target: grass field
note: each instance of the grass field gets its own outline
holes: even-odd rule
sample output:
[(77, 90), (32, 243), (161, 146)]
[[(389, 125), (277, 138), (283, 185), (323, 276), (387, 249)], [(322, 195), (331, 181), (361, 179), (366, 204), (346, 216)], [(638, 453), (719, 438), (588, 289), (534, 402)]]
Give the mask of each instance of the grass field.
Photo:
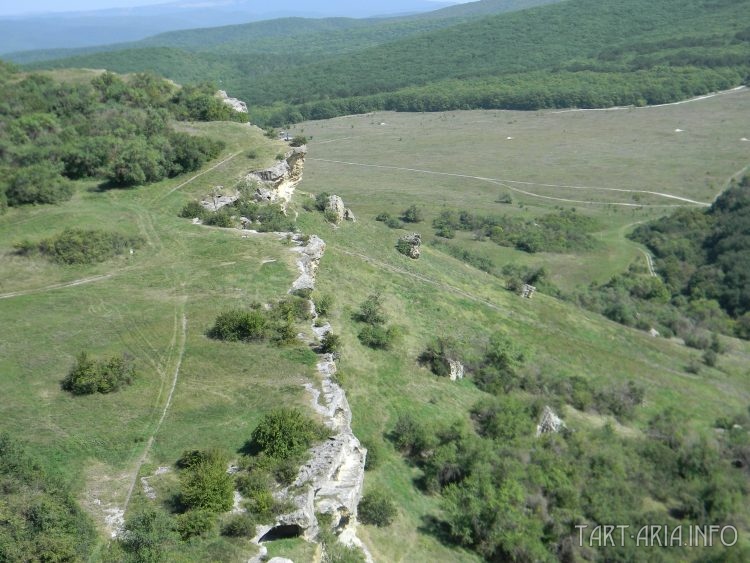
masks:
[[(294, 130), (313, 137), (301, 191), (339, 193), (360, 220), (334, 229), (316, 212), (298, 211), (301, 231), (320, 235), (328, 245), (318, 276), (318, 290), (336, 296), (331, 322), (344, 343), (339, 369), (354, 412), (353, 428), (359, 438), (384, 448), (383, 464), (367, 474), (365, 487), (386, 487), (400, 506), (396, 522), (389, 528), (360, 527), (361, 535), (379, 561), (477, 561), (477, 555), (445, 545), (429, 531), (429, 517), (439, 512), (439, 500), (413, 487), (417, 474), (384, 438), (400, 412), (408, 411), (425, 420), (446, 422), (467, 417), (469, 408), (483, 395), (469, 379), (456, 383), (434, 377), (415, 360), (434, 336), (453, 335), (469, 348), (479, 348), (493, 331), (504, 331), (530, 352), (529, 368), (553, 375), (579, 375), (604, 384), (634, 380), (646, 388), (646, 403), (623, 433), (638, 433), (649, 417), (669, 406), (689, 414), (696, 428), (705, 428), (721, 414), (733, 414), (750, 403), (747, 375), (748, 343), (730, 339), (718, 365), (693, 376), (685, 368), (699, 353), (669, 339), (655, 339), (543, 294), (528, 302), (505, 290), (501, 280), (470, 267), (430, 245), (430, 220), (445, 206), (485, 213), (508, 213), (533, 216), (570, 204), (601, 219), (600, 247), (590, 253), (530, 255), (460, 236), (453, 242), (490, 257), (499, 265), (511, 262), (546, 265), (554, 282), (566, 289), (606, 279), (644, 256), (624, 235), (636, 223), (665, 213), (680, 201), (656, 195), (518, 184), (511, 181), (653, 191), (709, 203), (730, 177), (750, 161), (746, 115), (750, 107), (750, 92), (743, 91), (678, 106), (609, 112), (561, 113), (470, 112), (443, 114), (380, 114), (304, 124)], [(243, 238), (239, 231), (197, 227), (176, 216), (183, 203), (218, 186), (231, 186), (242, 173), (269, 165), (284, 147), (244, 124), (181, 124), (182, 129), (207, 132), (228, 142), (225, 154), (197, 174), (131, 190), (100, 191), (95, 184), (81, 184), (74, 200), (63, 205), (13, 209), (0, 218), (0, 386), (4, 427), (62, 471), (103, 530), (107, 508), (123, 506), (134, 483), (131, 507), (147, 503), (136, 477), (152, 475), (158, 466), (171, 466), (184, 449), (217, 446), (233, 452), (243, 445), (260, 416), (275, 405), (306, 402), (301, 384), (315, 376), (309, 356), (294, 349), (212, 342), (204, 334), (220, 310), (237, 303), (267, 302), (284, 295), (296, 275), (292, 254), (275, 235)], [(92, 266), (61, 266), (12, 254), (14, 241), (43, 239), (71, 225), (140, 234), (148, 243), (131, 255)], [(59, 385), (80, 349), (99, 355), (127, 352), (134, 355), (140, 376), (135, 385), (112, 395), (71, 398)], [(403, 328), (403, 341), (391, 352), (374, 351), (360, 345), (352, 314), (368, 294), (381, 291), (391, 321)], [(428, 242), (419, 261), (412, 261), (393, 250), (399, 232), (373, 220), (379, 211), (399, 212), (413, 202), (425, 207), (428, 221), (416, 227)], [(253, 549), (245, 542), (220, 539), (186, 544), (179, 560), (247, 560)], [(298, 541), (275, 543), (269, 552), (302, 560), (315, 556), (313, 547)], [(552, 197), (593, 201), (585, 205), (512, 192), (513, 205), (494, 203), (509, 187)], [(562, 415), (573, 426), (602, 424), (602, 418), (570, 410)], [(173, 473), (152, 481), (164, 503), (177, 484)], [(378, 169), (332, 161), (395, 167)]]

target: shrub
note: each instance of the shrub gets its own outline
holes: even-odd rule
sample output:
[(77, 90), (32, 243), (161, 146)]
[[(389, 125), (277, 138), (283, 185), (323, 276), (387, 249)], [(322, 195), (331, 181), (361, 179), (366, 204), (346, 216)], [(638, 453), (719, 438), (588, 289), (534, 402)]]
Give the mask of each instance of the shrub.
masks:
[(302, 135), (297, 135), (291, 140), (290, 145), (290, 146), (295, 147), (299, 147), (304, 145), (307, 144), (307, 137), (306, 137)]
[(418, 456), (429, 448), (431, 443), (431, 438), (427, 431), (428, 430), (410, 414), (404, 413), (399, 416), (393, 430), (389, 436), (398, 450), (412, 457)]
[(236, 309), (223, 312), (217, 318), (213, 327), (209, 330), (208, 335), (212, 338), (219, 340), (230, 341), (256, 341), (261, 340), (265, 337), (267, 324), (267, 320), (264, 314), (260, 311), (255, 310), (245, 311)]
[(389, 350), (400, 336), (400, 332), (398, 328), (393, 326), (387, 328), (382, 326), (374, 325), (367, 325), (361, 329), (358, 335), (360, 342), (364, 345), (374, 349)]
[(334, 303), (334, 297), (330, 294), (321, 294), (315, 301), (316, 309), (319, 314), (327, 317), (330, 313)]
[(424, 221), (423, 213), (421, 209), (415, 205), (412, 205), (404, 211), (402, 215), (402, 221), (410, 223), (418, 223)]
[(300, 454), (309, 448), (313, 441), (325, 438), (328, 434), (328, 430), (317, 424), (299, 410), (295, 408), (279, 408), (265, 415), (253, 432), (251, 438), (252, 443), (261, 451), (272, 458), (281, 459), (286, 459)]
[(318, 211), (325, 211), (327, 206), (330, 195), (328, 192), (323, 192), (315, 195), (315, 205)]
[(193, 200), (185, 204), (178, 216), (185, 218), (198, 218), (202, 219), (209, 213), (204, 206), (197, 200)]
[(512, 201), (512, 196), (508, 193), (502, 193), (504, 194), (500, 194), (496, 200), (496, 203), (507, 204), (512, 204), (513, 200)]
[(216, 529), (216, 517), (211, 511), (205, 510), (192, 510), (177, 516), (177, 529), (182, 540), (184, 541), (196, 536), (203, 537), (209, 536), (214, 534)]
[(380, 442), (375, 440), (369, 441), (362, 441), (362, 445), (367, 449), (367, 453), (365, 463), (365, 470), (369, 471), (377, 468), (381, 463), (383, 455), (383, 448)]
[(75, 364), (62, 383), (62, 388), (76, 395), (83, 395), (97, 393), (105, 394), (116, 391), (126, 385), (131, 385), (135, 377), (135, 371), (130, 361), (123, 356), (117, 356), (104, 360), (97, 361), (90, 358), (86, 352), (81, 352), (78, 356)]
[(326, 209), (324, 212), (324, 219), (330, 223), (337, 224), (339, 221), (339, 216), (335, 210), (331, 209)]
[(117, 233), (97, 230), (86, 230), (74, 228), (69, 228), (54, 237), (41, 241), (38, 246), (40, 253), (54, 262), (62, 264), (88, 264), (100, 262), (122, 254), (131, 249), (140, 247), (144, 242), (141, 237), (131, 237)]
[(271, 338), (272, 342), (278, 346), (283, 346), (292, 344), (297, 342), (297, 332), (292, 320), (280, 323), (275, 325), (272, 330), (272, 334)]
[(385, 222), (385, 223), (389, 228), (394, 229), (399, 229), (403, 227), (403, 225), (397, 218), (393, 217), (389, 217)]
[(224, 208), (215, 212), (205, 212), (202, 217), (202, 221), (204, 225), (225, 228), (232, 228), (236, 226), (236, 222), (229, 211)]
[(376, 221), (381, 222), (385, 222), (391, 219), (391, 215), (389, 213), (385, 212), (380, 212), (375, 218)]
[(331, 332), (327, 332), (321, 341), (320, 352), (326, 354), (333, 354), (338, 353), (340, 346), (340, 336), (337, 335)]
[(246, 513), (232, 515), (226, 522), (222, 528), (221, 533), (222, 535), (230, 537), (237, 537), (252, 538), (255, 534), (255, 527), (256, 525), (254, 519)]
[(450, 360), (455, 358), (456, 343), (453, 339), (444, 337), (438, 337), (434, 342), (429, 344), (424, 352), (420, 355), (418, 359), (421, 364), (426, 365), (436, 376), (446, 376), (450, 375)]
[(388, 526), (392, 523), (396, 516), (397, 512), (396, 506), (392, 500), (383, 491), (372, 491), (364, 495), (358, 506), (358, 514), (359, 518), (363, 523), (383, 527)]
[(180, 503), (189, 510), (201, 510), (216, 513), (228, 510), (233, 506), (233, 497), (234, 485), (232, 476), (227, 473), (227, 460), (221, 455), (210, 455), (185, 469), (180, 476)]
[(386, 319), (382, 304), (382, 296), (378, 293), (373, 293), (360, 305), (360, 309), (355, 315), (356, 320), (372, 325), (381, 325), (385, 323)]
[(8, 205), (15, 206), (26, 204), (52, 204), (70, 200), (73, 194), (73, 186), (71, 182), (61, 176), (61, 170), (59, 166), (51, 163), (40, 162), (17, 170), (8, 177), (4, 200)]
[(177, 540), (172, 519), (161, 511), (148, 507), (143, 511), (128, 518), (125, 523), (125, 530), (118, 540), (124, 551), (132, 556), (135, 561), (147, 563), (161, 561), (166, 547)]
[(710, 349), (704, 352), (702, 357), (704, 364), (710, 367), (715, 367), (717, 363), (718, 359), (718, 354), (714, 350)]

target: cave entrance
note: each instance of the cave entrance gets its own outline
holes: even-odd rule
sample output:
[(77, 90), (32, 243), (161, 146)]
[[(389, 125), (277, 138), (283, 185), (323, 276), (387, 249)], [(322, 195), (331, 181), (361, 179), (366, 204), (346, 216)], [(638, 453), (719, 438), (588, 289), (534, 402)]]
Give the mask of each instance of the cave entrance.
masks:
[(297, 525), (281, 525), (273, 528), (260, 538), (259, 542), (266, 542), (300, 537), (302, 534), (302, 529)]

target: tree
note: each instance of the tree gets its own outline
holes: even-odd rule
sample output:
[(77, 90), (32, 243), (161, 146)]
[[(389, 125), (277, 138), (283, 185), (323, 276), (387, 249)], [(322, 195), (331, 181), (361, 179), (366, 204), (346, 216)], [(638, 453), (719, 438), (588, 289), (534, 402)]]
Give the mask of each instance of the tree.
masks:
[(360, 309), (355, 316), (358, 321), (373, 325), (381, 325), (386, 322), (386, 318), (382, 303), (382, 296), (378, 293), (373, 293), (360, 305)]
[(201, 460), (184, 470), (180, 476), (180, 501), (188, 510), (202, 510), (216, 513), (228, 510), (233, 506), (233, 499), (234, 484), (232, 476), (227, 473), (227, 462), (223, 456), (212, 456)]
[(251, 442), (261, 451), (272, 458), (281, 459), (286, 459), (300, 454), (308, 448), (314, 440), (319, 439), (327, 435), (327, 430), (317, 425), (297, 408), (279, 408), (265, 415), (251, 435)]
[(402, 220), (409, 223), (418, 223), (423, 221), (423, 212), (420, 208), (413, 204), (403, 212), (402, 216)]
[(48, 162), (43, 162), (17, 169), (11, 174), (5, 192), (8, 204), (14, 206), (25, 204), (52, 204), (69, 200), (73, 194), (73, 188), (71, 183), (61, 176), (62, 169), (59, 165)]
[(359, 518), (363, 523), (383, 527), (389, 526), (393, 521), (397, 514), (396, 506), (390, 497), (386, 495), (383, 491), (377, 490), (368, 492), (364, 495), (358, 506), (358, 514)]

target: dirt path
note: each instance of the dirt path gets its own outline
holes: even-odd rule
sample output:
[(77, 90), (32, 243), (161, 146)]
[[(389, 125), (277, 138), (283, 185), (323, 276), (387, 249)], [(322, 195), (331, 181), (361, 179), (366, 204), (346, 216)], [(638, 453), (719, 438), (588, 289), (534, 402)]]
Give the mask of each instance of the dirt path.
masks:
[[(181, 303), (181, 327), (175, 340), (176, 354), (176, 361), (173, 372), (171, 386), (160, 417), (149, 438), (143, 452), (137, 461), (135, 467), (133, 468), (127, 495), (121, 509), (123, 517), (126, 512), (133, 493), (138, 482), (138, 476), (142, 467), (147, 460), (156, 436), (160, 429), (170, 409), (177, 384), (186, 346), (187, 326), (187, 317), (185, 313), (185, 309), (186, 299)], [(114, 535), (118, 530), (112, 530)], [(124, 524), (124, 520), (120, 524)]]
[(651, 254), (645, 250), (644, 249), (640, 249), (641, 253), (645, 256), (649, 272), (652, 277), (658, 277), (653, 264), (653, 260)]
[(308, 160), (327, 163), (368, 168), (384, 169), (434, 175), (470, 179), (487, 182), (504, 187), (510, 190), (537, 198), (581, 204), (606, 205), (611, 205), (633, 207), (675, 207), (675, 205), (660, 205), (617, 202), (594, 202), (583, 200), (575, 200), (537, 194), (508, 185), (513, 184), (564, 189), (601, 191), (652, 195), (700, 206), (709, 206), (710, 203), (696, 201), (691, 199), (666, 193), (644, 190), (582, 186), (547, 184), (513, 180), (492, 178), (455, 173), (451, 173), (386, 165), (372, 164), (317, 158), (308, 158)]
[(240, 151), (235, 153), (209, 168), (197, 174), (168, 191), (169, 192), (156, 199), (159, 200), (164, 199), (176, 191), (180, 189), (189, 184), (198, 178), (212, 171), (235, 158), (240, 155), (244, 151)]
[(681, 105), (704, 100), (732, 93), (746, 89), (746, 86), (739, 86), (728, 90), (716, 92), (676, 102), (642, 106), (618, 106), (607, 108), (581, 108), (562, 110), (549, 112), (553, 114), (558, 114), (574, 112), (604, 112), (611, 111), (634, 110), (641, 110), (655, 108), (661, 108)]

